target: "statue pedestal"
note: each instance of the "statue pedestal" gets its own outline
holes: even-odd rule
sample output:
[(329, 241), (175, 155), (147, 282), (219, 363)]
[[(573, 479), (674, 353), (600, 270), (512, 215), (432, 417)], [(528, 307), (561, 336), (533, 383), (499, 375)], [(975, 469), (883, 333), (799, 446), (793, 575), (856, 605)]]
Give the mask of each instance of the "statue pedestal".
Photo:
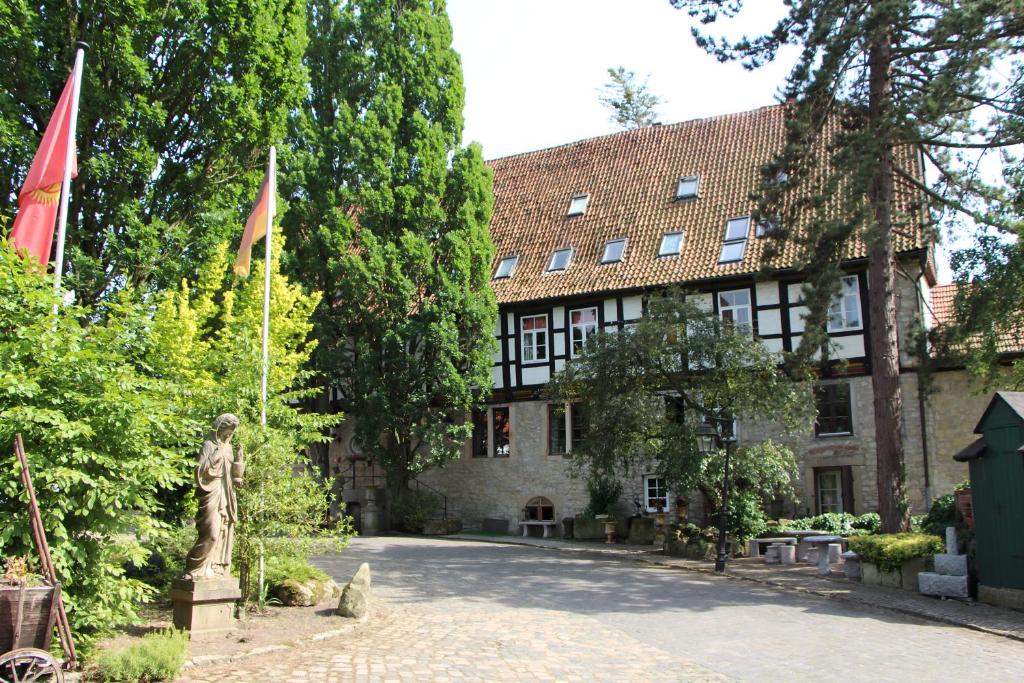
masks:
[(237, 627), (235, 616), (235, 604), (241, 597), (238, 579), (234, 577), (217, 577), (197, 580), (187, 579), (177, 579), (172, 582), (170, 597), (173, 603), (173, 621), (176, 628), (189, 630), (192, 638), (208, 634), (223, 632)]

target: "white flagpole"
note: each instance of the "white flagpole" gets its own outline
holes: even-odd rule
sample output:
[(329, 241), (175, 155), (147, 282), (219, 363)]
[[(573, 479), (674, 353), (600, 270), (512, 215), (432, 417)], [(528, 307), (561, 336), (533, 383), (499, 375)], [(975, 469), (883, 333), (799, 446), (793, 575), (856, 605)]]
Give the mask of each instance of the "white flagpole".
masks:
[(272, 224), (276, 206), (276, 148), (271, 145), (269, 153), (268, 176), (268, 184), (267, 188), (268, 196), (265, 243), (263, 326), (262, 339), (262, 367), (261, 390), (261, 426), (266, 426), (267, 387), (268, 383), (269, 357), (269, 323), (271, 276), (271, 250)]
[(85, 43), (78, 40), (73, 73), (73, 86), (69, 127), (69, 132), (65, 157), (65, 162), (63, 180), (61, 187), (59, 212), (54, 283), (54, 290), (57, 297), (61, 296), (61, 287), (64, 258), (64, 246), (69, 205), (72, 160), (75, 154), (76, 144), (75, 140), (85, 49), (89, 46)]

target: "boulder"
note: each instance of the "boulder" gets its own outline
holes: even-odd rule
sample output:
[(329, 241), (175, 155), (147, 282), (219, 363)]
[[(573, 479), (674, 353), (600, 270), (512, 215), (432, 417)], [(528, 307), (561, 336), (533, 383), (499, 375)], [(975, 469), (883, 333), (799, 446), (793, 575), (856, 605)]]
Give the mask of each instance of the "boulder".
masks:
[(284, 606), (312, 606), (318, 604), (325, 594), (325, 587), (323, 583), (315, 578), (301, 583), (294, 579), (285, 579), (284, 581), (271, 587), (271, 594)]
[(340, 616), (356, 618), (361, 618), (367, 613), (371, 583), (370, 569), (368, 563), (362, 563), (353, 578), (346, 586), (342, 592), (336, 612)]

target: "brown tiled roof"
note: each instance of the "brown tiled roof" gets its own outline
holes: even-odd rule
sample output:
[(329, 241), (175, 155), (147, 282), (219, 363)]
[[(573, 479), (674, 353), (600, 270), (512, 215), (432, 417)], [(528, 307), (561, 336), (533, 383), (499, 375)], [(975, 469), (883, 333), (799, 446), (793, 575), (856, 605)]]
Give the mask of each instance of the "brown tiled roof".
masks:
[[(760, 271), (765, 242), (755, 238), (752, 225), (742, 262), (718, 265), (727, 218), (749, 215), (754, 207), (748, 196), (761, 184), (760, 167), (784, 145), (784, 106), (778, 105), (741, 113), (668, 125), (656, 125), (487, 162), (494, 170), (494, 211), (491, 234), (496, 248), (495, 264), (507, 255), (520, 257), (511, 278), (492, 281), (499, 304), (649, 287)], [(684, 230), (684, 244), (680, 256), (657, 257), (663, 233)], [(552, 251), (566, 246), (576, 249), (570, 268), (562, 273), (545, 273)], [(599, 264), (605, 241), (628, 237), (624, 260), (613, 264)], [(675, 201), (678, 178), (699, 174), (699, 198)], [(897, 251), (917, 250), (926, 242), (923, 234), (898, 236)], [(567, 217), (571, 197), (585, 193), (590, 196), (585, 215)], [(773, 266), (793, 265), (797, 246), (790, 244)], [(864, 246), (852, 246), (847, 258), (865, 256)]]
[(958, 284), (952, 283), (944, 285), (937, 285), (931, 289), (931, 306), (933, 319), (936, 326), (948, 325), (955, 322), (955, 312), (954, 303), (956, 294), (958, 290)]
[[(938, 349), (955, 355), (964, 353), (979, 343), (979, 337), (974, 336), (964, 340), (957, 340), (950, 335), (954, 330), (957, 321), (956, 316), (955, 299), (961, 285), (957, 283), (936, 286), (931, 289), (931, 308), (934, 325), (934, 330), (931, 336)], [(1024, 325), (1018, 321), (1015, 326), (1004, 326), (996, 342), (996, 351), (1001, 354), (1019, 353), (1024, 351)]]

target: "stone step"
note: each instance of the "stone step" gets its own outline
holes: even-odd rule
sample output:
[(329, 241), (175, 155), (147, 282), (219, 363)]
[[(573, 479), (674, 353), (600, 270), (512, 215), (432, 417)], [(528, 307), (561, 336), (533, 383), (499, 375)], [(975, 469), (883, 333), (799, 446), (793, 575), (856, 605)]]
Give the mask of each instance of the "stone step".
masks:
[(968, 574), (968, 563), (966, 555), (957, 555), (944, 553), (934, 555), (934, 565), (935, 573), (947, 576), (966, 577)]
[(943, 597), (960, 598), (965, 599), (969, 597), (968, 588), (968, 576), (945, 575), (932, 572), (919, 572), (918, 577), (918, 585), (920, 594)]

